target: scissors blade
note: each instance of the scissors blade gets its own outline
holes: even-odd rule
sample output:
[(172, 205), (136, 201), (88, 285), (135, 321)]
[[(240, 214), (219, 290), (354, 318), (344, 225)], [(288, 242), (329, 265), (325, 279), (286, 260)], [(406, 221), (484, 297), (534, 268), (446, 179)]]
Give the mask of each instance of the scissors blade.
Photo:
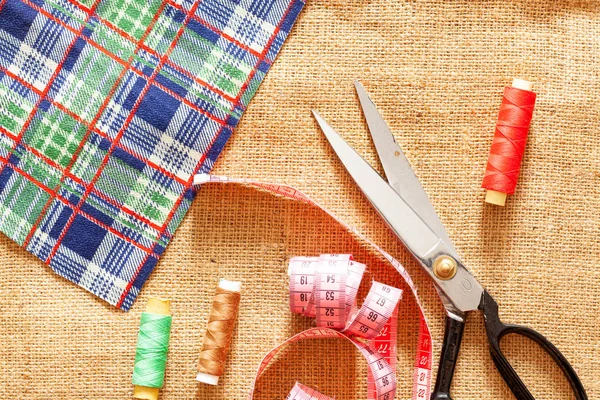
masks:
[[(424, 268), (435, 281), (445, 306), (449, 312), (458, 314), (477, 309), (480, 303), (483, 288), (461, 263), (458, 254), (444, 243), (440, 237), (382, 177), (349, 145), (322, 118), (317, 112), (313, 110), (314, 115), (326, 137), (339, 158), (360, 189), (392, 230), (420, 262)], [(454, 278), (447, 280), (438, 279), (432, 272), (432, 265), (434, 258), (441, 254), (449, 255), (459, 263), (459, 267)]]
[(355, 86), (368, 127), (389, 184), (404, 200), (437, 234), (446, 244), (456, 252), (455, 248), (426, 193), (403, 152), (391, 132), (387, 124), (364, 88), (360, 82), (356, 81)]

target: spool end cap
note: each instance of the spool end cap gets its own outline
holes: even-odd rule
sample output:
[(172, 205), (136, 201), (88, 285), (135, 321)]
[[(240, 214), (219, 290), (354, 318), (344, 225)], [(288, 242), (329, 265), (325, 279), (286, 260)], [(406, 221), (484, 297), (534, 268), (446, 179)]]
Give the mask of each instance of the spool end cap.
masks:
[(488, 203), (497, 205), (502, 206), (504, 206), (506, 201), (507, 195), (508, 194), (492, 190), (488, 190), (486, 194), (485, 201)]
[(154, 388), (142, 386), (135, 385), (132, 397), (143, 400), (157, 400), (159, 395), (159, 388)]
[(519, 79), (515, 78), (512, 83), (512, 87), (519, 89), (528, 91), (532, 91), (533, 87), (533, 83), (530, 82), (522, 79)]
[(218, 376), (212, 375), (205, 373), (199, 372), (196, 377), (196, 380), (202, 383), (203, 383), (216, 386), (218, 384), (219, 378)]
[(240, 292), (241, 290), (241, 282), (236, 282), (230, 281), (223, 279), (221, 279), (218, 286), (222, 289), (225, 290), (235, 292)]
[(146, 312), (161, 315), (170, 315), (171, 313), (170, 308), (171, 304), (171, 300), (155, 297), (149, 297), (146, 307)]

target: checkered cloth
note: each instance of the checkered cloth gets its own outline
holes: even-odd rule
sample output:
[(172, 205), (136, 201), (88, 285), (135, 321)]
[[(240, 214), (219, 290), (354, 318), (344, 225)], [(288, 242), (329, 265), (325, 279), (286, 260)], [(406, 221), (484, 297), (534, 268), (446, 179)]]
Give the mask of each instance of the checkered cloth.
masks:
[(0, 0), (0, 230), (49, 265), (54, 271), (122, 309), (129, 309), (194, 199), (193, 174), (209, 171), (275, 58), (304, 3), (297, 0)]

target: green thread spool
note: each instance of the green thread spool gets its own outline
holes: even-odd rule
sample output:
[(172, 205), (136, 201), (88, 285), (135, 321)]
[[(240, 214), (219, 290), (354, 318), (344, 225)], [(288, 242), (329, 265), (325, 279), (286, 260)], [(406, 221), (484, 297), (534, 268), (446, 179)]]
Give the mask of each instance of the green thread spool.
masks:
[(156, 400), (158, 397), (158, 390), (163, 387), (172, 319), (170, 312), (170, 301), (152, 298), (148, 302), (146, 310), (141, 316), (140, 326), (137, 343), (133, 375), (132, 381), (135, 386), (133, 396), (139, 399)]

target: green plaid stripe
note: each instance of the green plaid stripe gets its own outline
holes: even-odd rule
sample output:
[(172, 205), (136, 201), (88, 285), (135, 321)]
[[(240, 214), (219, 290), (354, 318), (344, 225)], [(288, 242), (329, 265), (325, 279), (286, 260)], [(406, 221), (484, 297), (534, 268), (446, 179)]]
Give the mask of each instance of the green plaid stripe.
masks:
[(192, 30), (188, 28), (186, 28), (178, 43), (178, 45), (171, 54), (171, 60), (180, 66), (192, 72), (196, 76), (210, 85), (219, 89), (233, 97), (237, 95), (246, 81), (254, 66), (241, 60), (233, 55), (223, 50), (221, 46), (216, 45)]
[(179, 195), (179, 193), (174, 192), (163, 186), (158, 184), (147, 172), (153, 173), (145, 168), (141, 171), (130, 166), (117, 158), (112, 158), (105, 167), (102, 174), (96, 184), (96, 188), (107, 194), (111, 198), (133, 210), (137, 210), (144, 216), (159, 225), (163, 224)]
[[(19, 174), (13, 173), (9, 179), (9, 190), (4, 190), (0, 196), (0, 229), (18, 243), (22, 244), (50, 196), (46, 191), (40, 190), (39, 186)], [(27, 173), (34, 180), (42, 183), (46, 186), (52, 187), (59, 182), (61, 173), (37, 157), (19, 147), (15, 154), (19, 159), (16, 165)]]
[(47, 189), (52, 190), (57, 185), (58, 185), (62, 176), (62, 171), (52, 166), (32, 153), (25, 150), (20, 144), (13, 154), (17, 159), (19, 161), (13, 161), (17, 167), (21, 169), (26, 173), (34, 180), (44, 185)]
[(4, 82), (0, 82), (0, 127), (4, 128), (15, 136), (17, 136), (34, 107), (34, 103), (26, 98), (10, 89)]
[(166, 6), (164, 10), (160, 15), (155, 23), (154, 28), (149, 34), (145, 40), (146, 45), (161, 55), (167, 51), (181, 26), (180, 22), (173, 18), (173, 15), (177, 15), (178, 11), (170, 6)]
[(22, 245), (26, 237), (42, 210), (50, 195), (45, 192), (40, 190), (37, 186), (18, 174), (13, 174), (10, 188), (0, 199), (0, 213), (3, 217), (0, 220), (0, 228), (4, 232), (16, 242)]
[(255, 0), (246, 2), (214, 0), (166, 2), (162, 0), (0, 0), (0, 199), (0, 230), (50, 265), (53, 270), (121, 308), (128, 310), (184, 216), (195, 194), (190, 178), (199, 170), (208, 172), (237, 124), (249, 98), (270, 66), (302, 7), (303, 0)]
[(91, 139), (86, 142), (71, 169), (71, 173), (85, 182), (90, 182), (94, 177), (106, 154), (106, 151), (101, 150), (94, 142), (100, 140), (97, 135), (93, 135)]
[(101, 3), (97, 11), (98, 16), (107, 20), (116, 26), (133, 36), (136, 40), (140, 40), (143, 36), (160, 6), (161, 1), (157, 0), (115, 0)]
[(54, 95), (56, 101), (62, 104), (75, 114), (87, 121), (93, 120), (98, 112), (101, 106), (110, 92), (124, 67), (104, 54), (97, 51), (92, 46), (86, 45), (83, 49), (73, 71), (62, 78), (66, 81), (60, 87), (59, 92)]
[(64, 168), (68, 166), (71, 161), (73, 156), (85, 134), (87, 129), (84, 125), (78, 122), (72, 117), (53, 107), (47, 112), (40, 112), (32, 122), (30, 129), (28, 129), (23, 138), (24, 142)]

